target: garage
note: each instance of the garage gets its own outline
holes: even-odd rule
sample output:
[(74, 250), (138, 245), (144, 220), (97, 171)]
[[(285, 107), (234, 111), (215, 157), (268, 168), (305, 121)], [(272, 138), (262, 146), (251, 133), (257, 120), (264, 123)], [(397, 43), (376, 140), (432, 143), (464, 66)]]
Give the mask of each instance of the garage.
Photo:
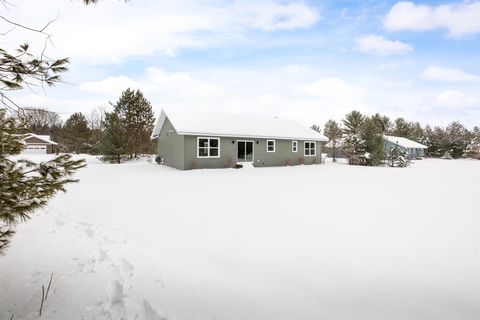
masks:
[(45, 145), (28, 145), (24, 148), (23, 153), (28, 154), (46, 154), (47, 152), (47, 146)]

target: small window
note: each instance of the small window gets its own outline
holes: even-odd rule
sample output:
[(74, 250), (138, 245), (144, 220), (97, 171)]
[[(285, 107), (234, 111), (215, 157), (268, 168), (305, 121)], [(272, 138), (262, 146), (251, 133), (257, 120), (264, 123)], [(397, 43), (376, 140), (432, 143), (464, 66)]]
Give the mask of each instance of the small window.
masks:
[(275, 140), (267, 140), (267, 152), (275, 152)]
[(298, 152), (298, 141), (292, 141), (292, 152)]
[(220, 155), (220, 142), (219, 138), (214, 138), (200, 137), (198, 138), (197, 139), (197, 157), (200, 158), (218, 158)]
[(316, 143), (314, 142), (310, 142), (306, 141), (305, 143), (304, 141), (304, 155), (307, 156), (315, 156), (316, 154)]

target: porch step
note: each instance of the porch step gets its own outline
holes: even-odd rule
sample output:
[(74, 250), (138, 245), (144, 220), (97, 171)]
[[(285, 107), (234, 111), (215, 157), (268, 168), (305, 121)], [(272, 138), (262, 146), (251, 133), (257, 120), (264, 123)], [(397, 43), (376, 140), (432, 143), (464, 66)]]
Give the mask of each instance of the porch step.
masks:
[(250, 169), (254, 168), (253, 163), (251, 162), (237, 162), (237, 166), (245, 169)]

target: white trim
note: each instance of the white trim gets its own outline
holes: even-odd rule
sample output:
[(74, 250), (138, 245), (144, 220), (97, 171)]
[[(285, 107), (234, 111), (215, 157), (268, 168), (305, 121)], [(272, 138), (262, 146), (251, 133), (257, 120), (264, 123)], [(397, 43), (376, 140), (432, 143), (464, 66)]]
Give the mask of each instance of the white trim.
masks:
[[(297, 140), (293, 140), (292, 143), (292, 152), (294, 153), (298, 152), (298, 142)], [(294, 147), (295, 145), (295, 149)]]
[[(310, 157), (314, 156), (312, 157), (316, 156), (316, 152), (317, 146), (316, 141), (304, 141), (304, 156)], [(313, 149), (314, 153), (315, 154), (311, 154), (307, 155), (306, 152), (307, 149), (306, 146), (307, 143), (313, 143), (314, 147)], [(307, 148), (310, 150), (311, 150), (311, 148)]]
[[(197, 153), (197, 158), (201, 159), (210, 158), (220, 158), (220, 153), (221, 149), (220, 146), (221, 139), (218, 137), (197, 137), (197, 147), (196, 145)], [(202, 147), (202, 149), (206, 148), (207, 150), (208, 156), (200, 156), (199, 153), (200, 148), (199, 145), (199, 140), (202, 139), (207, 139), (208, 141), (208, 146), (206, 147)], [(216, 156), (210, 156), (210, 149), (213, 147), (210, 147), (210, 140), (218, 140), (218, 148), (218, 155)]]
[[(255, 155), (255, 150), (254, 145), (255, 147), (255, 141), (251, 140), (237, 140), (236, 152), (237, 156), (237, 163), (254, 163)], [(238, 155), (238, 142), (246, 142), (244, 143), (251, 142), (252, 144), (252, 161), (243, 161), (239, 162)], [(246, 143), (245, 145), (245, 151), (246, 149)], [(246, 157), (246, 152), (245, 155)]]
[[(57, 143), (51, 140), (50, 137), (39, 135), (32, 133), (28, 133), (23, 139), (23, 141), (27, 144), (42, 144), (53, 145), (57, 145)], [(30, 138), (36, 138), (43, 141), (44, 143), (33, 142), (31, 143), (26, 142), (25, 140)]]
[[(266, 140), (266, 152), (273, 153), (276, 151), (276, 140)], [(269, 151), (269, 142), (273, 142), (273, 151)]]

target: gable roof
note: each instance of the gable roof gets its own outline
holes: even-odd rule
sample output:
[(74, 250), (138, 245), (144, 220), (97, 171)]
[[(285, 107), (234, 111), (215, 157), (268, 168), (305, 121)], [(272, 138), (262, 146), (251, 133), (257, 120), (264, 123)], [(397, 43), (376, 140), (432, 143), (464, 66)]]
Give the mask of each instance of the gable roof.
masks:
[(50, 139), (52, 138), (48, 135), (39, 135), (32, 133), (28, 133), (24, 138), (23, 140), (25, 140), (29, 138), (35, 138), (39, 139), (43, 141), (47, 144), (51, 144), (56, 145), (58, 144)]
[(329, 141), (326, 137), (296, 121), (274, 118), (261, 118), (239, 115), (205, 113), (185, 116), (177, 115), (171, 112), (166, 113), (163, 109), (151, 135), (152, 139), (157, 138), (164, 123), (167, 118), (169, 119), (178, 134), (183, 135), (199, 135), (229, 137), (262, 138), (297, 140)]
[(385, 135), (385, 140), (397, 144), (402, 147), (405, 148), (427, 149), (427, 146), (424, 145), (409, 139), (402, 137), (391, 136)]

